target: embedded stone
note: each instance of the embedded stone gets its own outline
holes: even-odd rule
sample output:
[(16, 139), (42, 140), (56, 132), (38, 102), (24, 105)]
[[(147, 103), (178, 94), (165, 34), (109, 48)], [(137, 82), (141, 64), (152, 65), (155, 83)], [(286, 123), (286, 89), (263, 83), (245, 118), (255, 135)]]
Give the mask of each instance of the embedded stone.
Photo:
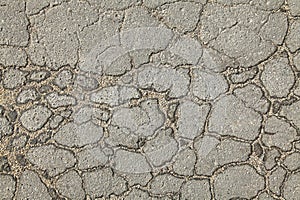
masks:
[(23, 127), (27, 129), (29, 131), (36, 131), (40, 129), (45, 125), (52, 114), (52, 112), (46, 107), (42, 105), (38, 105), (31, 107), (27, 110), (26, 110), (21, 114), (20, 121)]
[(299, 138), (297, 135), (297, 131), (286, 122), (277, 118), (274, 115), (266, 120), (265, 127), (265, 132), (262, 137), (262, 139), (263, 143), (269, 147), (275, 146), (282, 149), (282, 150), (287, 151), (291, 149), (292, 147), (292, 142)]
[(203, 100), (212, 100), (216, 98), (227, 91), (228, 89), (228, 85), (225, 78), (220, 74), (212, 72), (206, 72), (202, 70), (200, 70), (196, 69), (192, 71), (193, 76), (191, 86), (191, 90), (194, 96), (195, 96)]
[(74, 166), (76, 161), (75, 157), (71, 151), (60, 148), (57, 147), (51, 144), (47, 145), (31, 148), (26, 155), (26, 156), (29, 161), (30, 162), (35, 165), (39, 168), (46, 171), (47, 174), (52, 177), (57, 175), (63, 172), (67, 169)]
[(244, 198), (248, 199), (252, 198), (256, 196), (260, 190), (264, 189), (264, 177), (259, 175), (255, 170), (255, 169), (247, 165), (243, 165), (241, 166), (237, 166), (231, 167), (227, 169), (223, 172), (217, 175), (214, 181), (214, 190), (216, 199), (230, 199), (236, 197)]
[(229, 135), (245, 139), (252, 140), (258, 136), (261, 124), (262, 119), (261, 115), (256, 112), (252, 109), (245, 106), (243, 102), (232, 95), (229, 95), (222, 98), (215, 103), (212, 108), (211, 115), (209, 119), (208, 130), (211, 132), (215, 132), (221, 135)]
[(225, 140), (221, 142), (214, 138), (209, 136), (205, 136), (195, 143), (195, 147), (198, 159), (195, 167), (196, 173), (200, 175), (212, 175), (213, 171), (217, 168), (225, 164), (235, 162), (241, 162), (246, 161), (249, 157), (251, 153), (251, 145), (246, 143), (239, 142), (232, 140)]
[(54, 136), (53, 138), (57, 143), (68, 146), (69, 147), (80, 147), (98, 142), (102, 137), (103, 135), (103, 128), (97, 125), (90, 121), (87, 122), (79, 125), (78, 125), (72, 122), (66, 124), (60, 128)]
[[(266, 63), (263, 71), (261, 77), (262, 82), (265, 87), (271, 96), (278, 97), (280, 98), (285, 97), (290, 93), (290, 89), (293, 87), (295, 79), (294, 74), (290, 66), (289, 67), (289, 62), (287, 58), (285, 58), (279, 57), (281, 58), (277, 58), (273, 59)], [(276, 79), (273, 78), (276, 77)]]
[(19, 181), (17, 185), (17, 191), (16, 189), (15, 199), (19, 200), (28, 199), (36, 199), (52, 200), (52, 198), (49, 193), (48, 194), (47, 188), (43, 182), (42, 182), (37, 173), (29, 170), (25, 170), (21, 175)]
[(55, 92), (48, 94), (46, 97), (46, 99), (49, 104), (52, 108), (56, 108), (69, 106), (76, 105), (77, 102), (75, 98), (72, 96), (65, 94), (60, 94), (56, 92)]
[(1, 198), (6, 199), (13, 199), (15, 190), (16, 182), (14, 178), (10, 175), (5, 174), (1, 174), (0, 177), (0, 188)]
[(86, 172), (84, 172), (82, 176), (83, 180), (83, 185), (87, 194), (92, 198), (101, 197), (108, 197), (112, 194), (119, 195), (126, 191), (127, 189), (126, 183), (125, 179), (115, 174), (113, 174), (112, 170), (109, 168), (106, 168), (102, 169), (98, 169), (94, 171)]
[(85, 198), (85, 193), (83, 188), (82, 187), (82, 182), (81, 178), (77, 172), (73, 170), (70, 171), (62, 175), (57, 181), (55, 185), (58, 190), (60, 194), (71, 199), (78, 200), (84, 200)]
[(179, 104), (177, 111), (178, 120), (177, 120), (176, 124), (178, 128), (178, 132), (179, 136), (190, 139), (193, 139), (203, 133), (204, 127), (204, 126), (210, 107), (207, 105), (199, 105), (191, 101), (184, 101)]

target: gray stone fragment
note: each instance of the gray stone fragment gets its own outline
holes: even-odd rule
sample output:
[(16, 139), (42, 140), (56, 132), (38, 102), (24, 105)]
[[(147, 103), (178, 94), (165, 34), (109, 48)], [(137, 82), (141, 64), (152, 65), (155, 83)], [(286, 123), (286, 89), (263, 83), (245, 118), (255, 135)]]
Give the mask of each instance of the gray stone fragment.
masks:
[(197, 174), (206, 175), (211, 175), (215, 169), (225, 164), (235, 162), (239, 162), (246, 161), (251, 153), (251, 148), (250, 144), (235, 141), (231, 140), (225, 140), (220, 142), (216, 139), (209, 136), (205, 136), (195, 143), (195, 147), (198, 159), (196, 165), (195, 164)]
[(73, 72), (67, 69), (63, 70), (59, 72), (54, 80), (54, 84), (58, 86), (59, 88), (63, 89), (72, 84), (73, 82)]
[(203, 133), (205, 123), (210, 107), (207, 105), (201, 105), (201, 106), (191, 101), (182, 101), (178, 107), (177, 112), (178, 119), (176, 123), (176, 124), (178, 128), (178, 132), (179, 136), (190, 139), (193, 139)]
[(139, 3), (139, 0), (126, 0), (119, 2), (121, 1), (115, 0), (110, 0), (96, 1), (94, 0), (90, 2), (97, 4), (96, 5), (100, 6), (101, 9), (108, 10), (112, 10), (110, 9), (117, 10), (123, 10), (133, 6)]
[(99, 146), (95, 147), (88, 147), (77, 153), (78, 164), (78, 168), (81, 169), (87, 169), (96, 167), (100, 166), (104, 166), (107, 163), (108, 159), (107, 155), (104, 152), (103, 148), (102, 148)]
[(229, 135), (252, 140), (258, 135), (261, 124), (262, 118), (258, 113), (251, 109), (245, 106), (243, 102), (232, 95), (229, 95), (222, 98), (214, 104), (212, 109), (211, 116), (209, 119), (208, 130), (211, 132), (215, 132), (221, 135)]
[(300, 2), (296, 0), (288, 0), (288, 4), (290, 9), (291, 14), (294, 16), (300, 16)]
[(182, 37), (177, 40), (175, 44), (174, 44), (170, 47), (169, 51), (185, 59), (188, 63), (188, 64), (197, 65), (202, 55), (203, 50), (201, 45), (197, 40), (187, 37)]
[(11, 170), (11, 166), (8, 160), (7, 156), (0, 156), (0, 172), (10, 172)]
[(278, 147), (285, 151), (291, 150), (292, 146), (291, 142), (292, 142), (299, 138), (297, 135), (297, 131), (286, 122), (277, 118), (274, 115), (266, 120), (265, 128), (265, 132), (262, 137), (262, 140), (265, 145), (269, 147), (274, 146)]
[(103, 169), (98, 169), (94, 171), (88, 172), (84, 172), (82, 176), (83, 180), (83, 183), (86, 193), (92, 197), (90, 198), (101, 197), (106, 197), (106, 198), (111, 194), (119, 195), (127, 190), (126, 181), (121, 177), (115, 174), (113, 174), (112, 170), (109, 168), (105, 168)]
[(24, 147), (27, 144), (28, 138), (29, 137), (24, 134), (21, 135), (17, 136), (13, 138), (12, 139), (10, 143), (10, 144), (9, 148), (14, 149), (20, 149)]
[(274, 52), (276, 48), (272, 44), (272, 43), (266, 40), (261, 40), (260, 36), (256, 33), (249, 29), (244, 27), (234, 26), (233, 28), (225, 30), (217, 39), (212, 42), (212, 46), (223, 52), (227, 55), (231, 57), (237, 58), (237, 61), (243, 66), (248, 67), (256, 65), (259, 61), (266, 58)]
[(211, 199), (210, 187), (209, 182), (208, 180), (191, 180), (185, 183), (184, 184), (181, 190), (182, 190), (181, 197), (183, 199), (188, 199), (192, 200), (201, 199)]
[(42, 85), (42, 86), (38, 88), (38, 91), (43, 94), (49, 93), (49, 92), (53, 91), (53, 87), (50, 85)]
[(269, 187), (272, 192), (278, 195), (282, 194), (281, 193), (280, 188), (284, 180), (286, 173), (286, 172), (282, 167), (278, 167), (275, 171), (273, 171), (269, 177)]
[(263, 157), (264, 164), (266, 168), (266, 169), (270, 170), (271, 169), (277, 164), (276, 159), (280, 157), (280, 154), (277, 149), (272, 149), (265, 152), (265, 154), (264, 159)]
[(13, 127), (7, 119), (8, 118), (2, 117), (0, 117), (0, 139), (4, 136), (11, 135), (13, 132)]
[(112, 162), (113, 167), (118, 171), (128, 173), (143, 173), (151, 171), (151, 168), (145, 157), (142, 154), (128, 151), (119, 149), (117, 152), (116, 152)]
[(294, 86), (296, 86), (293, 92), (295, 95), (300, 96), (300, 82), (299, 82)]
[(59, 4), (65, 1), (66, 0), (32, 0), (27, 2), (26, 3), (26, 13), (29, 15), (33, 15), (38, 13), (42, 10), (48, 7), (50, 7), (50, 8)]
[(128, 86), (110, 86), (101, 89), (98, 91), (91, 94), (90, 99), (92, 102), (102, 104), (107, 104), (111, 106), (115, 106), (121, 104), (129, 102), (130, 99), (139, 98), (140, 96), (140, 94), (136, 87)]
[(83, 89), (88, 91), (97, 89), (99, 87), (99, 83), (98, 82), (95, 78), (91, 77), (90, 77), (87, 75), (78, 75), (77, 77), (76, 75), (75, 81), (75, 85), (77, 85), (83, 88)]
[(178, 153), (174, 160), (173, 167), (174, 172), (181, 175), (190, 176), (194, 174), (194, 167), (196, 163), (196, 156), (195, 152), (191, 149), (190, 148), (186, 148), (184, 149)]
[(52, 133), (48, 131), (49, 132), (43, 132), (37, 135), (37, 137), (36, 137), (30, 141), (30, 143), (35, 144), (44, 144), (51, 139), (52, 135)]
[(149, 124), (150, 122), (150, 120), (148, 116), (146, 111), (142, 110), (140, 107), (135, 107), (131, 108), (121, 108), (115, 111), (112, 116), (111, 124), (122, 128), (126, 128), (133, 132), (137, 131), (139, 127), (145, 124)]
[(128, 53), (125, 53), (125, 54), (119, 57), (112, 61), (112, 62), (109, 66), (105, 66), (104, 64), (103, 71), (105, 75), (119, 76), (124, 74), (131, 69), (131, 58)]
[(150, 197), (148, 193), (142, 190), (134, 188), (135, 189), (132, 189), (128, 195), (124, 197), (124, 200), (153, 200), (157, 198)]
[(69, 106), (76, 105), (77, 101), (76, 100), (73, 96), (66, 94), (60, 94), (56, 92), (52, 92), (46, 96), (46, 99), (49, 105), (53, 108), (64, 107)]
[(105, 142), (112, 146), (125, 146), (129, 148), (135, 148), (135, 149), (139, 147), (139, 136), (136, 135), (126, 128), (120, 128), (116, 126), (109, 126), (108, 129), (109, 137), (105, 139)]
[(74, 112), (73, 118), (75, 123), (80, 124), (87, 122), (91, 120), (96, 120), (107, 121), (109, 118), (109, 111), (99, 108), (91, 106), (83, 106), (82, 108), (78, 109), (78, 110), (75, 114)]
[(14, 179), (11, 175), (1, 174), (0, 175), (0, 190), (1, 198), (5, 200), (6, 199), (13, 199), (14, 193), (16, 189), (15, 188), (16, 183)]
[(59, 115), (56, 115), (52, 117), (49, 121), (49, 127), (52, 129), (54, 129), (58, 127), (62, 122), (64, 118), (63, 117)]
[(202, 4), (198, 3), (190, 2), (174, 2), (174, 3), (161, 6), (161, 10), (160, 14), (163, 19), (164, 22), (173, 28), (175, 28), (180, 31), (183, 32), (191, 31), (195, 29), (197, 25), (200, 15), (200, 13), (202, 9)]
[(146, 186), (152, 177), (151, 172), (146, 172), (144, 173), (122, 173), (126, 178), (127, 181), (128, 179), (128, 184), (131, 186), (137, 185)]
[(297, 51), (297, 54), (296, 52), (293, 58), (293, 61), (295, 66), (298, 71), (300, 71), (300, 51)]
[(290, 175), (287, 180), (284, 184), (283, 191), (283, 197), (287, 199), (296, 200), (300, 195), (300, 188), (299, 186), (300, 174), (299, 172)]
[(293, 86), (295, 79), (294, 74), (290, 66), (289, 67), (289, 62), (287, 58), (285, 58), (279, 57), (281, 58), (276, 58), (271, 60), (265, 64), (265, 67), (263, 73), (262, 71), (261, 79), (263, 84), (271, 96), (280, 97), (285, 97), (289, 94), (290, 90)]
[(226, 199), (230, 199), (234, 197), (238, 197), (250, 199), (257, 195), (258, 191), (264, 189), (264, 180), (263, 176), (258, 175), (254, 168), (247, 165), (243, 165), (241, 166), (237, 166), (231, 167), (227, 169), (222, 173), (217, 175), (215, 179), (214, 184), (215, 196), (217, 200)]
[(50, 72), (45, 70), (37, 70), (39, 71), (35, 71), (31, 72), (30, 77), (29, 75), (29, 79), (33, 81), (40, 82), (44, 80), (45, 80), (50, 77)]
[(187, 95), (189, 88), (189, 81), (190, 79), (187, 73), (187, 71), (171, 69), (169, 68), (162, 68), (156, 67), (150, 64), (147, 64), (140, 68), (137, 74), (137, 83), (138, 87), (145, 89), (153, 89), (158, 92), (165, 92), (169, 90), (168, 95), (169, 97), (174, 98), (178, 98)]
[(21, 114), (20, 121), (23, 127), (27, 129), (29, 131), (35, 131), (40, 129), (45, 125), (52, 114), (52, 112), (46, 107), (42, 105), (35, 105), (26, 110)]
[(234, 73), (229, 76), (230, 80), (234, 83), (244, 83), (254, 78), (258, 72), (258, 68), (254, 67), (250, 67), (252, 68), (243, 68), (246, 69), (240, 72)]
[(118, 87), (116, 86), (109, 86), (111, 87), (106, 87), (94, 93), (90, 96), (90, 100), (95, 103), (104, 103), (109, 105), (112, 106), (118, 105), (119, 94)]
[(66, 124), (60, 128), (53, 138), (57, 143), (71, 147), (81, 147), (86, 145), (89, 144), (95, 143), (101, 139), (103, 135), (103, 128), (97, 125), (90, 121), (79, 125), (78, 125), (72, 122)]
[(111, 124), (117, 126), (121, 128), (125, 128), (132, 132), (133, 133), (139, 136), (149, 136), (153, 135), (156, 130), (162, 126), (165, 120), (164, 116), (162, 112), (159, 107), (158, 102), (156, 99), (150, 99), (145, 101), (141, 102), (140, 107), (124, 108), (117, 109), (112, 115)]
[(27, 88), (29, 89), (25, 89), (20, 92), (17, 97), (16, 102), (20, 104), (25, 104), (31, 101), (33, 101), (37, 100), (40, 96), (35, 88)]
[(278, 45), (282, 44), (288, 28), (288, 24), (287, 17), (284, 13), (278, 12), (274, 13), (273, 13), (270, 15), (268, 20), (261, 29), (260, 32), (260, 33), (265, 40), (269, 40)]
[(47, 190), (47, 188), (43, 182), (42, 182), (37, 173), (34, 172), (29, 170), (25, 170), (21, 175), (18, 183), (16, 192), (15, 197), (16, 200), (22, 200), (26, 199), (37, 200), (43, 199), (44, 200), (50, 200), (52, 199)]
[(125, 17), (124, 21), (122, 25), (122, 28), (124, 28), (124, 30), (128, 30), (136, 28), (151, 27), (158, 27), (160, 24), (159, 20), (152, 16), (151, 15), (147, 9), (143, 7), (132, 7), (125, 11)]
[(143, 49), (147, 49), (160, 50), (166, 49), (170, 42), (173, 36), (173, 32), (171, 30), (164, 27), (150, 27), (146, 26), (148, 27), (143, 27), (132, 29), (127, 30), (129, 31), (122, 31), (120, 37), (121, 41), (121, 45), (124, 47), (123, 51), (126, 52)]
[(300, 150), (300, 142), (296, 142), (298, 143), (295, 143), (295, 148), (299, 150)]
[(63, 172), (67, 169), (75, 165), (76, 160), (72, 152), (68, 150), (62, 149), (50, 144), (51, 145), (46, 145), (38, 147), (31, 148), (28, 152), (26, 156), (28, 160), (39, 168), (46, 171), (49, 176), (55, 176)]
[[(254, 6), (249, 5), (249, 3), (232, 6), (225, 6), (214, 3), (208, 3), (204, 8), (201, 16), (199, 28), (200, 37), (204, 43), (210, 43), (211, 46), (217, 50), (222, 52), (232, 58), (236, 58), (236, 61), (243, 67), (253, 66), (266, 58), (276, 50), (276, 44), (272, 44), (271, 41), (261, 38), (261, 34), (258, 32), (263, 25), (268, 21), (269, 12), (267, 11), (259, 10)], [(265, 25), (265, 32), (271, 32), (273, 36), (272, 30), (276, 29), (278, 33), (274, 39), (277, 41), (282, 41), (285, 35), (284, 30), (287, 26), (277, 26)], [(259, 3), (261, 3), (267, 6), (274, 3), (264, 1)]]
[[(173, 0), (148, 0), (144, 2), (143, 1), (143, 5), (145, 5), (145, 6), (153, 9), (163, 5), (166, 4), (170, 4), (176, 2)], [(200, 4), (205, 4), (206, 2), (206, 0), (193, 0), (193, 2), (202, 3)]]
[[(145, 50), (141, 50), (133, 51), (129, 53), (132, 58), (133, 67), (138, 68), (142, 65), (150, 62), (150, 56), (152, 52), (150, 49), (143, 49)], [(128, 78), (128, 80), (132, 80), (131, 77), (132, 76), (123, 76), (122, 80), (124, 83), (128, 83), (131, 81), (126, 81), (123, 79)]]
[(276, 10), (280, 9), (280, 7), (284, 4), (284, 0), (255, 0), (249, 3), (252, 4), (258, 8), (258, 9), (267, 10), (271, 10), (269, 11)]
[[(179, 44), (174, 44), (179, 46), (180, 47), (172, 46), (170, 47), (171, 49), (168, 48), (165, 50), (157, 52), (151, 54), (150, 57), (151, 63), (152, 63), (158, 66), (160, 65), (164, 65), (164, 67), (175, 68), (179, 66), (192, 65), (197, 65), (192, 62), (197, 59), (194, 57), (200, 57), (202, 56), (197, 54), (195, 55), (189, 55), (188, 51), (191, 51), (186, 46), (182, 47), (181, 46), (183, 45), (180, 41)], [(196, 49), (199, 47), (195, 47)]]
[(290, 51), (294, 52), (300, 48), (299, 32), (300, 30), (300, 21), (298, 20), (296, 20), (292, 22), (290, 26), (290, 31), (287, 35), (286, 40), (286, 44)]
[(0, 8), (0, 19), (2, 19), (0, 23), (0, 44), (5, 45), (21, 46), (25, 46), (28, 44), (29, 38), (29, 32), (27, 31), (27, 27), (29, 24), (28, 20), (25, 14), (25, 2), (16, 1), (10, 1), (3, 3)]
[(225, 70), (228, 66), (236, 68), (236, 65), (233, 60), (223, 53), (217, 51), (211, 48), (206, 48), (208, 47), (204, 48), (203, 47), (203, 51), (202, 56), (200, 60), (199, 65), (202, 65), (204, 69), (206, 69), (210, 70), (214, 72), (221, 72)]
[(179, 147), (177, 141), (172, 137), (173, 131), (172, 133), (172, 129), (168, 128), (169, 129), (162, 129), (158, 130), (156, 134), (157, 134), (156, 137), (150, 140), (146, 141), (143, 147), (143, 150), (150, 163), (155, 167), (162, 166), (167, 163), (170, 162), (177, 152)]
[[(79, 46), (79, 41), (76, 33), (83, 29), (83, 27), (96, 21), (98, 17), (96, 9), (86, 2), (74, 0), (76, 1), (65, 2), (48, 10), (49, 12), (35, 16), (35, 21), (32, 25), (32, 27), (35, 31), (31, 34), (31, 42), (27, 52), (32, 62), (38, 66), (45, 65), (55, 70), (59, 69), (63, 66), (69, 65), (73, 68), (78, 61)], [(72, 10), (72, 12), (64, 12), (67, 10)]]
[(151, 193), (159, 195), (160, 194), (173, 193), (178, 192), (181, 186), (184, 181), (183, 179), (177, 178), (173, 176), (170, 174), (163, 174), (157, 176), (153, 179), (152, 180), (150, 184), (150, 188), (149, 190)]
[(58, 190), (60, 194), (71, 199), (78, 200), (84, 200), (85, 198), (85, 193), (83, 188), (82, 187), (82, 182), (81, 178), (77, 172), (73, 170), (70, 171), (64, 174), (60, 177), (59, 178), (56, 183), (56, 187)]
[(284, 161), (284, 165), (287, 166), (288, 169), (292, 171), (294, 171), (300, 168), (299, 159), (300, 161), (300, 153), (298, 152), (294, 152), (296, 153), (293, 153), (287, 156)]
[(227, 91), (228, 89), (228, 85), (225, 78), (220, 74), (212, 72), (207, 72), (200, 70), (197, 69), (192, 71), (193, 76), (192, 81), (191, 88), (193, 95), (203, 100), (212, 100), (216, 98)]
[(275, 200), (275, 198), (274, 198), (266, 192), (261, 193), (258, 197), (258, 200)]
[(264, 96), (263, 92), (261, 88), (253, 84), (250, 84), (242, 88), (238, 88), (234, 90), (234, 95), (239, 99), (244, 102), (247, 107), (250, 107), (257, 111), (262, 113), (266, 113), (268, 111), (270, 103), (269, 102)]
[(300, 128), (300, 117), (299, 113), (300, 109), (300, 101), (298, 101), (290, 105), (284, 106), (283, 106), (281, 111), (280, 114), (287, 117), (290, 120), (299, 128)]
[(178, 108), (179, 103), (176, 102), (176, 103), (169, 104), (167, 112), (167, 114), (170, 120), (171, 119), (173, 121), (175, 121), (175, 115)]
[(4, 71), (3, 76), (3, 84), (4, 88), (10, 89), (14, 89), (18, 87), (19, 87), (25, 83), (26, 79), (26, 77), (27, 73), (18, 69), (10, 68), (8, 70)]
[(16, 47), (1, 47), (0, 50), (0, 64), (4, 65), (5, 66), (25, 66), (27, 61), (26, 62), (27, 56), (24, 50), (15, 48)]

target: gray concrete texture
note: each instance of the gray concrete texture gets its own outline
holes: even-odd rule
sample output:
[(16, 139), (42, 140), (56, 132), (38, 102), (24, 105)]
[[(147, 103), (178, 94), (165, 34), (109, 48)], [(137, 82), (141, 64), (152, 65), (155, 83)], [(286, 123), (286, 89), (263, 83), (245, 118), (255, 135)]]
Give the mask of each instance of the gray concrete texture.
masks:
[(202, 200), (300, 200), (300, 0), (17, 0), (0, 0), (0, 200), (86, 200), (115, 199), (136, 200), (149, 199)]

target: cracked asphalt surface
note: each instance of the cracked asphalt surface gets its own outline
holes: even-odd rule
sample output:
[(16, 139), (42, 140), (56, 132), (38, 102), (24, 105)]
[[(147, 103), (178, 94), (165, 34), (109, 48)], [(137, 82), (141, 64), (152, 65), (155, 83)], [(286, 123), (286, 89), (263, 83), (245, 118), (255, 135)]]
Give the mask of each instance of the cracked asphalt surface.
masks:
[(294, 0), (24, 0), (0, 0), (0, 200), (35, 200), (70, 200), (113, 199), (138, 200), (146, 199), (221, 200), (244, 200), (248, 199), (265, 200), (300, 200), (300, 0)]

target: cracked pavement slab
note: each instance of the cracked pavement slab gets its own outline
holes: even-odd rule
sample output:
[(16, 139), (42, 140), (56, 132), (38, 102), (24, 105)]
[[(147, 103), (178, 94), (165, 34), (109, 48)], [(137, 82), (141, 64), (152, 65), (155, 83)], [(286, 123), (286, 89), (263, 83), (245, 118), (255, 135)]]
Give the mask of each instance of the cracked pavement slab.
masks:
[(88, 0), (0, 0), (0, 200), (97, 200), (112, 199), (138, 200), (142, 199), (211, 200), (300, 200), (300, 5), (299, 0)]

